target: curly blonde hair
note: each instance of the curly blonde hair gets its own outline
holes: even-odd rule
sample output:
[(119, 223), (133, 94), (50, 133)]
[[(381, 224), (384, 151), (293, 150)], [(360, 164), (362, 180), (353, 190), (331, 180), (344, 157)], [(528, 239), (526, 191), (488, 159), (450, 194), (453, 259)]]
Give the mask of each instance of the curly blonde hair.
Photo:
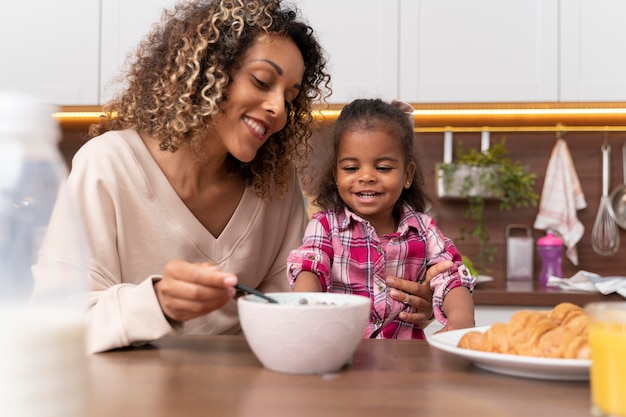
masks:
[(161, 150), (175, 152), (181, 146), (193, 146), (200, 158), (207, 145), (205, 141), (206, 132), (212, 128), (215, 116), (221, 112), (221, 104), (227, 100), (225, 92), (231, 81), (231, 75), (257, 36), (266, 33), (277, 34), (293, 40), (302, 54), (305, 65), (301, 90), (289, 107), (286, 126), (267, 140), (251, 163), (244, 163), (229, 155), (229, 170), (244, 177), (247, 186), (252, 186), (262, 199), (271, 199), (272, 184), (275, 184), (278, 197), (284, 195), (294, 166), (304, 167), (311, 151), (312, 102), (326, 100), (324, 89), (330, 94), (330, 76), (326, 70), (326, 59), (311, 27), (299, 19), (298, 10), (284, 7), (279, 0), (203, 0), (191, 2), (183, 2), (163, 14), (162, 19), (140, 43), (125, 75), (126, 88), (104, 107), (105, 115), (98, 123), (90, 126), (89, 135), (93, 137), (110, 130), (133, 129), (147, 134), (159, 141)]

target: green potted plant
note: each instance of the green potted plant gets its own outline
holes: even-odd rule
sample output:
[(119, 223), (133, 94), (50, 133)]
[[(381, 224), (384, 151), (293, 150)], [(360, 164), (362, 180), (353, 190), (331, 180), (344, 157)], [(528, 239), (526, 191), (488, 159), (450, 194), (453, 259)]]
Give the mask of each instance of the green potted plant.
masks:
[(493, 261), (495, 250), (490, 244), (489, 229), (485, 223), (483, 216), (484, 207), (487, 200), (494, 200), (499, 201), (499, 209), (507, 211), (518, 207), (536, 206), (539, 196), (534, 191), (536, 175), (518, 161), (513, 161), (509, 158), (504, 138), (499, 142), (494, 144), (484, 151), (474, 149), (464, 150), (460, 142), (456, 152), (456, 162), (448, 163), (441, 163), (437, 165), (438, 178), (437, 190), (440, 198), (462, 199), (468, 203), (463, 215), (476, 223), (472, 229), (462, 229), (460, 240), (476, 238), (478, 242), (478, 253), (474, 260), (477, 270), (487, 272), (486, 266)]

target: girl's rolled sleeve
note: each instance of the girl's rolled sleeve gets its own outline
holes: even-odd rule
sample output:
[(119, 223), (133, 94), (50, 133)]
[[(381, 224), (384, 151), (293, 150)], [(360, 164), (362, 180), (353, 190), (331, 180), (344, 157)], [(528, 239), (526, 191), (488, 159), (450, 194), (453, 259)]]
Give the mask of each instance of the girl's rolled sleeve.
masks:
[(439, 322), (445, 325), (447, 322), (447, 318), (444, 313), (443, 308), (443, 301), (446, 294), (451, 290), (457, 287), (462, 286), (466, 287), (472, 292), (476, 282), (476, 277), (472, 276), (468, 268), (463, 264), (459, 264), (453, 266), (450, 270), (433, 277), (430, 282), (431, 288), (433, 291), (433, 309), (435, 317)]
[(428, 238), (428, 253), (433, 254), (429, 258), (428, 267), (445, 260), (453, 261), (453, 266), (448, 270), (432, 278), (430, 285), (433, 292), (433, 307), (435, 318), (441, 323), (445, 325), (448, 321), (443, 310), (443, 302), (444, 298), (449, 291), (460, 286), (465, 286), (472, 292), (476, 282), (476, 278), (472, 276), (469, 270), (462, 262), (462, 256), (455, 246), (452, 240), (444, 236), (434, 221), (429, 225)]
[(291, 251), (287, 259), (287, 273), (292, 289), (298, 276), (302, 271), (312, 272), (318, 276), (323, 290), (326, 291), (330, 285), (330, 274), (332, 254), (332, 247), (325, 229), (317, 218), (313, 217), (307, 226), (303, 243), (300, 247)]

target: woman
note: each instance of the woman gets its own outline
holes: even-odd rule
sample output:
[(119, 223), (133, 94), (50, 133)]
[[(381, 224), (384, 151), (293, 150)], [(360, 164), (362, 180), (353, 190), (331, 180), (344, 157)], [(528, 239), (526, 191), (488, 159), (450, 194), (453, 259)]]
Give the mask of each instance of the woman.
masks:
[[(287, 8), (278, 0), (212, 0), (182, 3), (164, 15), (164, 19), (138, 47), (136, 58), (125, 76), (127, 87), (105, 108), (109, 116), (89, 131), (94, 138), (81, 148), (73, 160), (72, 171), (63, 192), (77, 196), (92, 254), (90, 262), (90, 301), (87, 347), (89, 353), (148, 342), (176, 332), (196, 334), (232, 334), (240, 331), (236, 309), (234, 285), (238, 282), (266, 291), (289, 291), (285, 257), (301, 240), (307, 220), (294, 162), (308, 157), (312, 101), (323, 99), (323, 89), (330, 82), (321, 48), (308, 26), (299, 20), (296, 11)], [(62, 254), (63, 218), (70, 215), (59, 208), (54, 212), (35, 273), (41, 277), (45, 268), (72, 263), (71, 254)], [(422, 314), (413, 316), (414, 321), (430, 317), (429, 292), (420, 287), (405, 288), (401, 282), (396, 296), (410, 300)], [(410, 298), (405, 289), (419, 296)]]

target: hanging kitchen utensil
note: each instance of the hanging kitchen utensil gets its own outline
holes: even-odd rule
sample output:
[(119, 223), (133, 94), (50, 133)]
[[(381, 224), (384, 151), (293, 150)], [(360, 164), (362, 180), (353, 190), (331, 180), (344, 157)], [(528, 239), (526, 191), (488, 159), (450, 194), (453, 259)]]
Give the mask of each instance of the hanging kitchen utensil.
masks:
[(444, 142), (443, 161), (446, 165), (452, 163), (453, 159), (453, 134), (451, 130), (445, 130), (444, 135)]
[(597, 214), (594, 223), (592, 231), (591, 240), (593, 250), (598, 254), (606, 256), (615, 254), (619, 248), (620, 242), (620, 235), (616, 224), (611, 216), (609, 211), (610, 203), (610, 198), (608, 193), (609, 181), (610, 145), (608, 141), (608, 132), (605, 132), (604, 142), (601, 148), (602, 156), (602, 194)]
[(613, 219), (621, 228), (626, 229), (626, 140), (622, 147), (622, 156), (623, 184), (614, 189), (611, 194), (610, 199), (609, 211)]
[(437, 164), (435, 169), (436, 173), (437, 182), (436, 184), (438, 197), (443, 198), (450, 197), (455, 198), (459, 198), (462, 196), (458, 190), (461, 188), (461, 180), (456, 179), (464, 177), (456, 175), (456, 166), (449, 174), (445, 174), (451, 169), (445, 167), (451, 167), (453, 163), (453, 132), (447, 128), (444, 132), (443, 151), (443, 164)]
[(490, 146), (490, 132), (487, 130), (483, 130), (481, 133), (481, 152), (485, 153), (489, 150)]

